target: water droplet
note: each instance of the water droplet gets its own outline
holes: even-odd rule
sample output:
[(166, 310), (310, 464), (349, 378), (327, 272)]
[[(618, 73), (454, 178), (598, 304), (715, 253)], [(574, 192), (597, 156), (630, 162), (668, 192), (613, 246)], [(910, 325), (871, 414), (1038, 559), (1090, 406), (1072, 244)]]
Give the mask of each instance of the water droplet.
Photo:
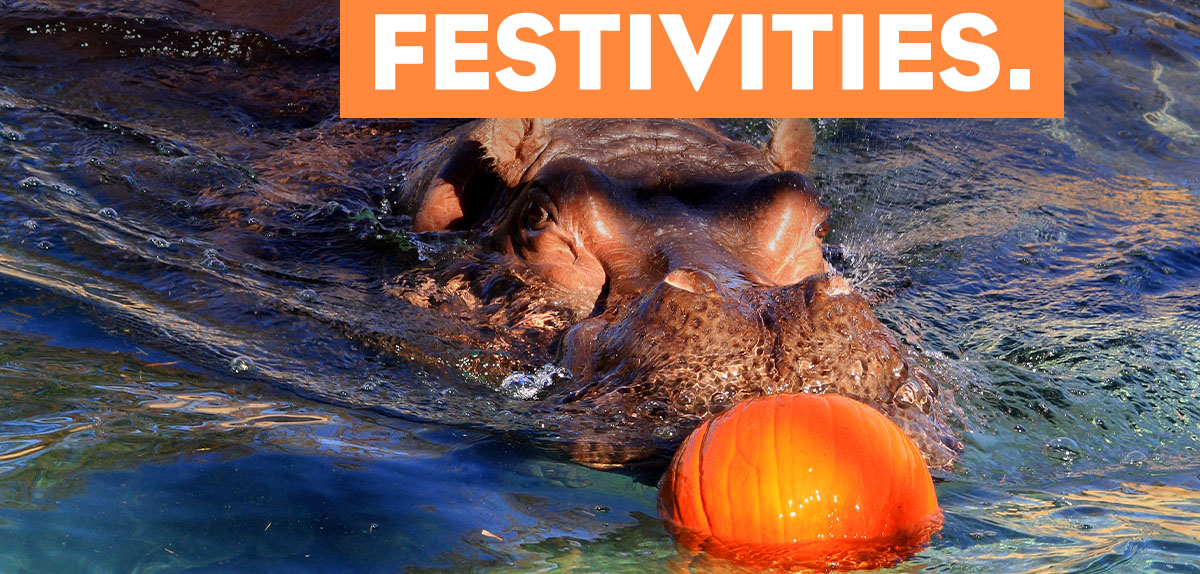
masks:
[(240, 356), (233, 359), (230, 363), (230, 370), (235, 374), (243, 374), (252, 370), (253, 370), (254, 366), (253, 362), (248, 357)]
[(1049, 441), (1043, 445), (1042, 450), (1043, 456), (1060, 462), (1064, 464), (1071, 464), (1082, 457), (1082, 448), (1073, 440), (1066, 437), (1059, 437)]
[(110, 207), (99, 209), (98, 216), (108, 219), (118, 219), (118, 214), (116, 210)]
[(162, 249), (166, 249), (171, 247), (171, 243), (165, 239), (155, 236), (151, 236), (147, 241), (154, 247)]
[(301, 301), (310, 303), (312, 302), (316, 302), (319, 300), (319, 296), (315, 290), (311, 289), (304, 289), (299, 292), (298, 296)]
[(1123, 465), (1138, 467), (1143, 467), (1148, 461), (1148, 456), (1143, 452), (1136, 450), (1134, 450), (1129, 452), (1123, 457), (1122, 462)]

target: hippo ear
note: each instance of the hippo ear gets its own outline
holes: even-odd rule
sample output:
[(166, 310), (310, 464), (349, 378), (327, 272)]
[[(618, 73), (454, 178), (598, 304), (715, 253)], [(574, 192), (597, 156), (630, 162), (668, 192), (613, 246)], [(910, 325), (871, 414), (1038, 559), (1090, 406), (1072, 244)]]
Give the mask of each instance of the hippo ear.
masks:
[(814, 145), (814, 135), (811, 125), (807, 119), (790, 118), (781, 120), (777, 125), (772, 138), (766, 151), (767, 159), (780, 170), (806, 173), (809, 167)]
[(458, 141), (442, 154), (444, 158), (436, 175), (420, 197), (414, 217), (414, 231), (421, 232), (470, 228), (480, 220), (491, 203), (503, 189), (516, 187), (530, 166), (550, 141), (542, 119), (486, 119), (470, 125), (458, 137)]
[(544, 120), (539, 118), (486, 119), (476, 133), (489, 158), (493, 160), (493, 166), (500, 178), (510, 188), (519, 184), (526, 171), (550, 142)]

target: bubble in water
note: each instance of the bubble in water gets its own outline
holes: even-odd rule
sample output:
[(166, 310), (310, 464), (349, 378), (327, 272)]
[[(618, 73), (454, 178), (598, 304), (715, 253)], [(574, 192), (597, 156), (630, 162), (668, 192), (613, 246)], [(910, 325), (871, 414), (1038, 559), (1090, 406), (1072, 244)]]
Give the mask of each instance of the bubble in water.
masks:
[(39, 229), (39, 224), (36, 220), (28, 219), (23, 221), (21, 225), (25, 228), (32, 231)]
[(254, 365), (251, 359), (240, 355), (232, 360), (229, 367), (234, 374), (243, 374), (253, 370)]
[(171, 243), (167, 240), (160, 237), (155, 236), (151, 236), (147, 241), (154, 247), (162, 249), (166, 249), (171, 247)]
[(710, 409), (714, 414), (728, 406), (730, 399), (726, 393), (718, 391), (712, 394), (709, 398)]
[(1044, 444), (1042, 448), (1042, 452), (1043, 456), (1060, 462), (1064, 464), (1071, 464), (1082, 457), (1082, 448), (1073, 440), (1066, 437), (1059, 437), (1051, 440)]
[(44, 250), (48, 250), (52, 248), (53, 244), (48, 241), (42, 241), (37, 244), (37, 248)]
[(299, 292), (298, 296), (301, 301), (310, 303), (318, 301), (319, 297), (316, 291), (312, 289), (304, 289)]
[(656, 419), (662, 421), (667, 419), (670, 415), (675, 414), (673, 410), (663, 402), (655, 400), (648, 400), (638, 405), (635, 410), (636, 416), (642, 419), (654, 420)]
[(670, 440), (676, 438), (680, 431), (675, 427), (671, 425), (663, 425), (655, 428), (652, 432), (653, 437), (660, 440)]
[(62, 193), (66, 194), (70, 196), (78, 196), (80, 193), (73, 188), (64, 184), (55, 183), (49, 186), (50, 188)]
[(216, 271), (223, 272), (228, 270), (228, 265), (226, 264), (218, 258), (209, 256), (201, 261), (201, 265), (205, 267)]
[(21, 188), (28, 189), (39, 187), (45, 185), (39, 178), (33, 177), (29, 177), (19, 181), (18, 184)]
[(118, 214), (116, 210), (110, 207), (106, 207), (99, 210), (98, 215), (101, 217), (108, 219), (118, 219)]
[(1148, 456), (1143, 452), (1136, 450), (1134, 450), (1129, 452), (1123, 457), (1122, 462), (1123, 465), (1138, 467), (1143, 467), (1148, 461)]
[(687, 406), (691, 406), (696, 401), (695, 396), (693, 392), (686, 390), (680, 392), (676, 398), (676, 402), (681, 405)]
[(507, 376), (501, 383), (499, 390), (510, 397), (522, 400), (531, 400), (537, 398), (542, 391), (548, 387), (558, 379), (570, 378), (568, 370), (554, 364), (547, 364), (540, 367), (530, 374), (524, 373), (513, 373)]

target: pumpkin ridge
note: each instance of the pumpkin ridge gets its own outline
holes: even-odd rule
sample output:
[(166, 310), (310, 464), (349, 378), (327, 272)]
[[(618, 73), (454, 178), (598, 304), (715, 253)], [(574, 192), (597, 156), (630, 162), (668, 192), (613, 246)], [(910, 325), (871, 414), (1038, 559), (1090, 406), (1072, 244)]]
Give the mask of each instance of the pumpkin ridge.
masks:
[[(703, 521), (703, 527), (705, 531), (712, 532), (712, 525), (705, 502), (703, 475), (703, 456), (702, 456), (707, 439), (711, 430), (711, 418), (703, 422), (704, 428), (704, 432), (694, 444), (695, 449), (690, 458), (694, 459), (696, 471), (694, 475), (695, 477), (694, 494), (699, 500), (699, 511), (697, 514)], [(681, 478), (677, 475), (677, 481)]]
[[(881, 532), (877, 536), (882, 537), (888, 534), (897, 508), (896, 504), (892, 503), (887, 510), (886, 516), (881, 528)], [(894, 437), (890, 440), (887, 440), (888, 456), (887, 460), (895, 460), (896, 452), (895, 454), (896, 441)], [(896, 480), (888, 481), (888, 496), (883, 500), (893, 501), (896, 487)], [(873, 426), (878, 427), (880, 426), (877, 421)], [(877, 430), (877, 436), (883, 433)], [(860, 418), (863, 416), (860, 412)]]
[[(705, 486), (706, 482), (704, 478), (707, 474), (705, 454), (712, 434), (718, 425), (710, 423), (715, 417), (706, 422), (706, 428), (697, 447), (697, 451), (696, 455), (697, 461), (698, 476), (700, 480), (697, 484), (697, 490), (699, 494), (701, 510), (706, 522), (706, 530), (710, 533), (714, 533), (712, 515), (710, 512), (709, 498), (706, 494), (708, 489)], [(743, 405), (736, 405), (735, 410)]]
[[(778, 511), (782, 516), (782, 508), (780, 508), (780, 502), (782, 498), (782, 483), (779, 479), (780, 475), (779, 463), (781, 454), (779, 447), (780, 437), (779, 419), (776, 411), (786, 407), (786, 403), (781, 405), (772, 403), (772, 408), (767, 409), (770, 414), (770, 422), (765, 440), (770, 440), (772, 445), (775, 456), (766, 461), (772, 465), (771, 472), (765, 475), (774, 478), (776, 495), (773, 499), (773, 510)], [(781, 521), (776, 523), (773, 530), (781, 534), (786, 534), (786, 524)], [(759, 544), (767, 543), (765, 529), (760, 525)], [(760, 472), (760, 493), (763, 489), (762, 476)]]

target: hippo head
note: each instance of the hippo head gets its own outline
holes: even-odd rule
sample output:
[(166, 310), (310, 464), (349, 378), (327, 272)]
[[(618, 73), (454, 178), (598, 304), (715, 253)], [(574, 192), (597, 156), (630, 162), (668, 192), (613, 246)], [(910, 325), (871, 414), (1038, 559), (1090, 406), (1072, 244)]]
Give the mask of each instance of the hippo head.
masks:
[[(933, 467), (948, 467), (961, 447), (941, 421), (937, 383), (824, 258), (821, 245), (828, 213), (805, 175), (812, 149), (812, 132), (807, 120), (783, 120), (764, 150), (727, 138), (712, 124), (692, 120), (486, 120), (463, 127), (431, 161), (433, 166), (408, 195), (416, 232), (475, 230), (482, 250), (456, 271), (458, 279), (474, 286), (481, 307), (507, 310), (505, 320), (554, 353), (552, 358), (570, 372), (570, 379), (547, 389), (545, 398), (568, 412), (603, 418), (607, 426), (640, 425), (668, 441), (692, 424), (743, 399), (778, 392), (834, 392), (863, 401), (887, 414), (917, 442)], [(619, 465), (638, 455), (598, 444), (576, 450), (575, 459), (597, 466)], [(496, 267), (524, 280), (497, 288)]]

